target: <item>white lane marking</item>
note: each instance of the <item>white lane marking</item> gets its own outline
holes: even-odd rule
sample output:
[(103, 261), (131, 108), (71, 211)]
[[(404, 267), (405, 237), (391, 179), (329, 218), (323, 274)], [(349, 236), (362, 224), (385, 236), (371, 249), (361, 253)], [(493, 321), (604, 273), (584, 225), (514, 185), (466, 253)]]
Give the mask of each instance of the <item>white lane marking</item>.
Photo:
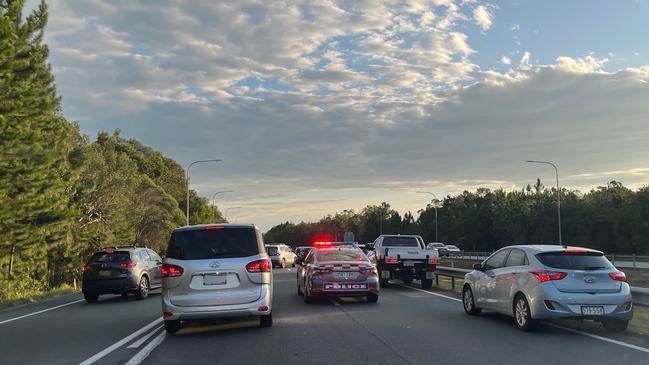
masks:
[[(642, 347), (628, 343), (601, 336), (578, 330), (562, 326), (553, 323), (543, 322), (546, 324), (553, 327), (567, 331), (579, 334), (613, 344), (644, 352), (649, 353), (649, 348)], [(396, 285), (404, 287), (434, 295), (442, 297), (459, 302), (462, 302), (462, 300), (448, 296), (413, 287), (401, 284), (391, 283), (392, 285)]]
[(82, 362), (78, 365), (89, 365), (94, 363), (125, 344), (157, 325), (163, 321), (162, 317), (157, 318), (157, 319), (124, 338)]
[(163, 326), (161, 325), (146, 335), (142, 337), (138, 340), (134, 342), (126, 348), (137, 348), (140, 346), (147, 340), (159, 331)]
[(339, 304), (334, 298), (330, 297), (328, 297), (328, 299), (332, 304), (336, 306), (340, 306), (340, 302)]
[(10, 322), (24, 318), (39, 314), (53, 310), (73, 304), (83, 301), (84, 301), (84, 299), (80, 299), (70, 302), (66, 303), (53, 307), (42, 310), (24, 315), (2, 321), (0, 321), (0, 324), (4, 324)]
[(164, 330), (148, 344), (143, 348), (128, 361), (125, 365), (138, 365), (147, 358), (152, 351), (159, 345), (163, 342), (166, 336), (166, 332)]
[(649, 353), (649, 348), (645, 348), (628, 343), (601, 336), (574, 329), (566, 327), (552, 323), (544, 322), (546, 324), (553, 327), (567, 331), (579, 334), (596, 339), (614, 344), (636, 350), (644, 352)]

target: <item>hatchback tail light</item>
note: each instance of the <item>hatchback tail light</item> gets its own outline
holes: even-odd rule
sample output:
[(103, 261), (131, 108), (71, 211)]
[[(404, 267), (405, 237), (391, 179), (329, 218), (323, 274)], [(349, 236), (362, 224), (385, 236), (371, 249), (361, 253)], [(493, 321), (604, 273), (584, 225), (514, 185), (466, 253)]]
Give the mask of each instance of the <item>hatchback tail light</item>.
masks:
[(533, 270), (529, 272), (537, 277), (536, 278), (540, 281), (538, 282), (544, 282), (556, 280), (560, 280), (566, 277), (567, 273), (563, 272), (543, 270)]
[(613, 272), (609, 274), (609, 277), (613, 280), (615, 281), (628, 282), (626, 276), (624, 272), (616, 271), (618, 272)]
[(269, 259), (260, 259), (262, 260), (258, 260), (248, 263), (246, 266), (246, 270), (251, 273), (257, 273), (270, 272), (271, 270), (271, 264)]
[(120, 267), (130, 269), (132, 269), (137, 266), (137, 263), (135, 262), (130, 262), (128, 263), (124, 263), (120, 264)]
[(81, 268), (82, 273), (83, 272), (86, 272), (90, 270), (92, 268), (88, 265), (83, 265)]
[(170, 264), (163, 264), (160, 268), (161, 275), (164, 277), (177, 277), (182, 275), (184, 271), (185, 270), (181, 267), (176, 265)]

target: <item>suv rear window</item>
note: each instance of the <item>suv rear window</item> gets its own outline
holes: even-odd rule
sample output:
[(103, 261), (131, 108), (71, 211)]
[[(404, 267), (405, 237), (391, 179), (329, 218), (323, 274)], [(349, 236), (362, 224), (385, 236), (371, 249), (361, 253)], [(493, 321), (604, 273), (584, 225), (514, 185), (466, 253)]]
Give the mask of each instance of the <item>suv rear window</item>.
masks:
[(193, 260), (223, 258), (231, 258), (252, 256), (263, 252), (263, 248), (257, 240), (256, 230), (251, 228), (225, 228), (221, 229), (199, 229), (175, 231), (172, 235), (167, 250), (167, 257), (182, 260)]
[(278, 248), (276, 247), (266, 247), (267, 251), (268, 255), (269, 255), (273, 256), (278, 254)]
[(107, 263), (126, 262), (130, 261), (130, 255), (128, 251), (113, 251), (109, 253), (107, 252), (98, 252), (93, 255), (90, 260), (91, 263)]
[(551, 268), (579, 270), (590, 270), (607, 269), (612, 268), (612, 264), (600, 253), (595, 252), (577, 253), (553, 252), (548, 252), (546, 253), (541, 253), (536, 255), (537, 259), (543, 264)]
[(383, 242), (383, 246), (404, 247), (420, 247), (418, 240), (414, 237), (400, 237), (396, 236), (394, 237), (384, 237)]

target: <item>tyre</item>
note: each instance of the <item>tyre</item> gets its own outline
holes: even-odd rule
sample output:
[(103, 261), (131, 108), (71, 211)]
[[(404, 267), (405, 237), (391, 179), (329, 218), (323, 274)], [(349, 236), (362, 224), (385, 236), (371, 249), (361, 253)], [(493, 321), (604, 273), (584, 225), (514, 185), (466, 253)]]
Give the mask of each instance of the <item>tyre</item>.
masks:
[(164, 325), (166, 332), (171, 334), (175, 333), (181, 328), (181, 324), (180, 320), (164, 320)]
[(286, 266), (286, 260), (284, 259), (282, 259), (280, 266), (280, 268), (285, 268)]
[(307, 304), (311, 304), (314, 302), (314, 298), (313, 297), (310, 293), (310, 291), (307, 285), (305, 283), (303, 290), (303, 294), (304, 302)]
[(264, 328), (271, 327), (273, 323), (272, 312), (271, 314), (260, 316), (260, 327)]
[(385, 278), (381, 278), (379, 284), (381, 289), (382, 288), (387, 288), (389, 284), (388, 281), (390, 279)]
[(476, 307), (474, 297), (471, 289), (468, 285), (464, 287), (462, 294), (462, 300), (464, 309), (467, 314), (472, 315), (477, 315), (481, 313), (481, 309)]
[(150, 284), (147, 276), (143, 275), (140, 280), (137, 291), (136, 291), (135, 295), (137, 300), (143, 300), (147, 298), (149, 293), (150, 288)]
[(84, 292), (83, 294), (84, 298), (87, 303), (95, 303), (98, 301), (99, 295), (95, 293), (88, 293)]
[(430, 289), (432, 286), (433, 280), (431, 279), (421, 279), (421, 287), (424, 289)]
[(298, 278), (297, 285), (297, 293), (298, 295), (302, 295), (303, 293), (300, 286), (299, 281), (299, 280)]
[(611, 319), (609, 320), (604, 320), (603, 319), (602, 324), (607, 331), (612, 332), (622, 332), (626, 330), (628, 326), (629, 321), (627, 320), (621, 320)]
[(371, 294), (367, 294), (366, 298), (369, 303), (377, 303), (379, 298), (378, 294), (370, 293)]
[(414, 277), (412, 273), (402, 273), (401, 278), (402, 282), (406, 284), (411, 284), (413, 280)]
[(524, 295), (518, 294), (514, 300), (513, 315), (514, 313), (514, 322), (517, 328), (520, 330), (528, 332), (533, 331), (538, 325), (539, 321), (532, 318), (530, 308), (527, 300)]

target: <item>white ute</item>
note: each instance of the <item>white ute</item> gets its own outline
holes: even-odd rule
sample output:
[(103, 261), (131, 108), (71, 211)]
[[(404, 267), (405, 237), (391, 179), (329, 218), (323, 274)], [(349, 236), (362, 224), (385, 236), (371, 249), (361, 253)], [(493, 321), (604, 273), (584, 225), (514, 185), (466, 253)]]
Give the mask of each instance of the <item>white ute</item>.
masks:
[(422, 237), (417, 235), (381, 235), (375, 240), (374, 247), (376, 258), (377, 267), (380, 277), (380, 283), (381, 287), (387, 286), (389, 279), (399, 279), (408, 284), (414, 279), (420, 279), (422, 288), (429, 289), (432, 285), (432, 281), (436, 267), (439, 262), (439, 256), (437, 250), (430, 250), (426, 249)]

